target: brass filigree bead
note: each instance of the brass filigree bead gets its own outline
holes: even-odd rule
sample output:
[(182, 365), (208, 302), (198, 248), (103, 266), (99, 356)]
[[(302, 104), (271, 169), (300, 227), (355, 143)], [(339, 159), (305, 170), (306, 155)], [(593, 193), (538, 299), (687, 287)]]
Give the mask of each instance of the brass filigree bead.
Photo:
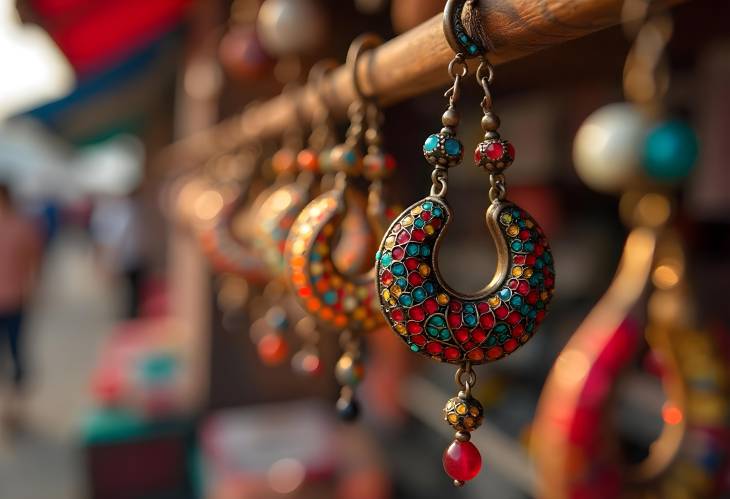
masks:
[(426, 139), (423, 148), (423, 154), (428, 163), (434, 166), (454, 167), (460, 163), (463, 157), (463, 145), (446, 127), (438, 133), (432, 134)]
[(500, 173), (507, 169), (514, 160), (515, 154), (515, 150), (511, 142), (498, 138), (489, 138), (479, 143), (476, 148), (474, 155), (475, 164), (490, 173)]
[(444, 420), (448, 423), (458, 432), (471, 432), (478, 428), (483, 422), (484, 412), (482, 405), (478, 400), (472, 397), (461, 397), (457, 396), (450, 399), (447, 403), (444, 409)]

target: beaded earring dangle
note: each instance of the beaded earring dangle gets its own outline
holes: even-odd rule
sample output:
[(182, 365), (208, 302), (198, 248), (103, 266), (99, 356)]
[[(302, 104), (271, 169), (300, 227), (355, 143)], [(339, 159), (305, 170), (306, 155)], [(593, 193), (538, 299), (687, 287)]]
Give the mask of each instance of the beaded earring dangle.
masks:
[[(443, 455), (443, 466), (457, 487), (477, 476), (481, 468), (481, 455), (470, 439), (470, 433), (483, 422), (483, 407), (471, 394), (476, 378), (473, 365), (497, 360), (515, 351), (533, 336), (544, 318), (553, 293), (555, 275), (550, 247), (542, 229), (525, 210), (506, 200), (505, 172), (515, 158), (515, 148), (497, 132), (501, 121), (493, 111), (490, 88), (495, 72), (485, 56), (488, 43), (483, 32), (477, 2), (473, 0), (448, 0), (444, 12), (444, 29), (446, 37), (456, 54), (447, 69), (454, 83), (444, 95), (449, 99), (448, 108), (442, 117), (443, 128), (426, 139), (423, 149), (425, 160), (433, 166), (431, 193), (399, 214), (386, 232), (376, 256), (377, 290), (383, 313), (389, 325), (412, 351), (437, 361), (459, 365), (455, 378), (460, 390), (445, 406), (445, 419), (456, 431), (454, 440)], [(463, 79), (468, 73), (466, 58), (479, 57), (480, 64), (475, 76), (485, 94), (482, 101), (484, 140), (477, 145), (474, 155), (475, 164), (489, 175), (491, 203), (486, 213), (486, 223), (497, 247), (497, 270), (491, 282), (479, 292), (472, 294), (461, 293), (449, 287), (439, 273), (438, 252), (440, 241), (453, 216), (446, 199), (449, 169), (458, 165), (463, 158), (463, 146), (456, 136), (459, 117), (456, 107)]]
[[(374, 269), (359, 273), (348, 273), (339, 266), (333, 254), (338, 238), (343, 231), (343, 221), (352, 207), (353, 180), (363, 174), (370, 182), (367, 212), (372, 241), (380, 238), (386, 223), (382, 200), (382, 180), (392, 171), (395, 165), (391, 157), (381, 151), (379, 127), (380, 114), (373, 101), (364, 94), (358, 78), (358, 67), (364, 53), (380, 44), (380, 39), (374, 35), (362, 35), (352, 42), (346, 61), (352, 71), (358, 98), (349, 108), (350, 123), (345, 142), (332, 148), (328, 160), (336, 174), (333, 188), (319, 196), (304, 209), (292, 227), (285, 250), (290, 283), (302, 305), (316, 320), (320, 326), (338, 332), (344, 353), (337, 362), (335, 374), (342, 387), (337, 405), (338, 413), (344, 421), (354, 420), (360, 411), (355, 396), (355, 389), (364, 376), (364, 365), (361, 358), (360, 337), (383, 323), (382, 318), (378, 312), (374, 285)], [(361, 150), (363, 144), (367, 146), (367, 154), (363, 157)]]

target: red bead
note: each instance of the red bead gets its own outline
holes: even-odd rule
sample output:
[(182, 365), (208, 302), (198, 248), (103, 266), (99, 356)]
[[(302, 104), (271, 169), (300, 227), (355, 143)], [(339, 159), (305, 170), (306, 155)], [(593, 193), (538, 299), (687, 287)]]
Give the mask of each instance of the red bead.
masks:
[(487, 329), (489, 329), (493, 327), (495, 322), (494, 317), (490, 314), (485, 314), (480, 318), (480, 322), (481, 326)]
[(399, 309), (397, 308), (391, 311), (391, 319), (394, 321), (399, 322), (404, 320), (404, 313), (403, 309)]
[(459, 358), (460, 354), (459, 350), (453, 347), (447, 347), (444, 351), (445, 358), (448, 360), (455, 360)]
[(469, 336), (469, 333), (467, 329), (463, 328), (459, 328), (454, 331), (454, 337), (461, 343), (463, 343), (468, 340)]
[(455, 440), (451, 444), (444, 452), (442, 460), (445, 471), (452, 479), (464, 482), (472, 479), (476, 477), (481, 469), (482, 463), (482, 459), (478, 450), (474, 444), (470, 442), (462, 442)]
[(435, 342), (431, 342), (427, 344), (426, 349), (429, 354), (433, 355), (437, 355), (441, 353), (443, 349), (443, 348), (440, 343)]
[(419, 321), (423, 321), (425, 318), (425, 313), (422, 307), (414, 307), (409, 310), (409, 317), (414, 320)]
[(405, 255), (405, 250), (401, 247), (397, 247), (393, 249), (392, 254), (394, 260), (401, 260)]
[(497, 142), (491, 142), (486, 146), (485, 151), (487, 158), (493, 161), (497, 161), (503, 158), (504, 152), (504, 147), (501, 143)]
[(476, 350), (472, 350), (468, 353), (467, 358), (472, 361), (482, 361), (484, 358), (484, 351), (480, 349), (474, 349)]
[(424, 307), (429, 315), (433, 314), (437, 311), (439, 307), (435, 299), (431, 298), (430, 298), (424, 302)]
[(419, 274), (414, 272), (410, 274), (409, 273), (408, 280), (409, 284), (413, 286), (418, 286), (422, 284), (423, 280), (422, 276)]
[(419, 229), (414, 229), (411, 235), (413, 239), (414, 240), (420, 242), (424, 241), (426, 236), (425, 232), (423, 230)]
[(387, 270), (385, 270), (381, 275), (381, 283), (386, 286), (390, 286), (394, 280), (393, 276), (391, 272)]
[(406, 326), (407, 332), (412, 335), (419, 334), (423, 331), (422, 327), (419, 323), (415, 322), (409, 321)]
[(487, 335), (486, 331), (480, 328), (476, 328), (472, 333), (472, 337), (475, 342), (480, 343), (481, 343), (486, 339)]
[(398, 235), (397, 238), (397, 242), (398, 244), (402, 244), (406, 243), (410, 240), (410, 236), (408, 232), (406, 230), (402, 230)]
[(407, 258), (404, 263), (405, 263), (406, 268), (410, 271), (412, 271), (419, 267), (419, 262), (420, 261), (415, 258)]

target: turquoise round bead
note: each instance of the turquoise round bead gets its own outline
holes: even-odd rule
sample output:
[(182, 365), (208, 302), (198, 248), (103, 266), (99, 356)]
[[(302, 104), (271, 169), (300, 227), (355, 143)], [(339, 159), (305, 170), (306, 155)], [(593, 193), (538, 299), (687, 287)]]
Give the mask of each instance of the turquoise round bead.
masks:
[(649, 131), (644, 144), (642, 165), (646, 173), (653, 179), (659, 181), (676, 181), (687, 177), (691, 171), (697, 159), (699, 148), (697, 138), (691, 127), (682, 121), (674, 120), (659, 125)]
[(439, 136), (436, 134), (431, 134), (426, 140), (424, 144), (424, 151), (428, 152), (432, 152), (433, 151), (438, 147), (439, 143)]

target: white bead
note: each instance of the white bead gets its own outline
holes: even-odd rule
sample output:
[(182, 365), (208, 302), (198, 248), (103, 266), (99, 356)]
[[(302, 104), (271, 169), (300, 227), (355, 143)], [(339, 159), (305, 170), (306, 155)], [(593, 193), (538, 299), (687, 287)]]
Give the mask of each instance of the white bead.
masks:
[(257, 22), (258, 32), (261, 42), (265, 49), (276, 56), (298, 55), (315, 50), (322, 43), (326, 26), (325, 15), (316, 0), (266, 0), (260, 8)]
[(577, 174), (588, 186), (596, 190), (606, 192), (616, 192), (626, 187), (640, 172), (640, 153), (647, 127), (646, 119), (636, 107), (627, 103), (613, 103), (598, 109), (585, 120), (576, 134), (573, 147), (573, 159)]

